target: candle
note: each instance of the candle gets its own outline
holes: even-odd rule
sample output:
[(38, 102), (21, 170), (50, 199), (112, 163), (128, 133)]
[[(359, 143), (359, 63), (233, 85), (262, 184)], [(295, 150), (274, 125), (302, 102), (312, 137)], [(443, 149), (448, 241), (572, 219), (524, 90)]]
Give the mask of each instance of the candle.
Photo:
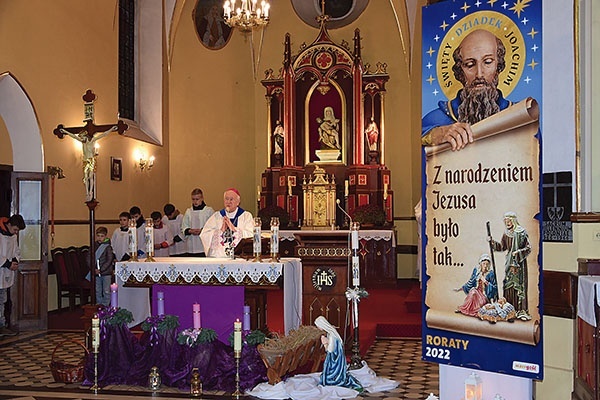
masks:
[(347, 180), (345, 180), (344, 185), (345, 185), (344, 188), (344, 196), (347, 197), (349, 196), (349, 181)]
[(201, 325), (200, 304), (194, 302), (193, 307), (193, 328), (196, 329), (201, 329)]
[(250, 306), (245, 305), (243, 308), (243, 320), (242, 329), (245, 331), (249, 331), (250, 329)]
[(110, 304), (112, 308), (117, 308), (118, 306), (118, 286), (115, 282), (110, 285), (110, 294), (111, 292), (110, 299)]
[(100, 338), (99, 319), (96, 313), (93, 317), (92, 320), (92, 345), (95, 350), (97, 350), (99, 346)]
[(256, 261), (260, 261), (262, 251), (261, 234), (262, 236), (261, 228), (262, 222), (260, 217), (254, 217), (253, 236), (253, 254)]
[(292, 182), (290, 178), (292, 177), (288, 177), (288, 196), (292, 196)]
[(240, 352), (242, 347), (242, 336), (241, 332), (242, 328), (242, 324), (239, 320), (238, 318), (234, 323), (234, 351), (236, 352)]
[(135, 259), (134, 255), (137, 255), (137, 232), (136, 223), (134, 219), (130, 219), (129, 225), (128, 236), (129, 252), (131, 257)]
[(257, 201), (260, 202), (261, 198), (261, 189), (260, 185), (258, 186), (257, 187)]
[(358, 239), (359, 223), (357, 222), (353, 222), (351, 228), (351, 249), (354, 250), (358, 250), (359, 246), (358, 245)]
[(164, 315), (165, 311), (164, 310), (164, 292), (157, 292), (157, 315), (160, 316)]
[(146, 220), (145, 235), (146, 249), (147, 257), (151, 258), (154, 254), (154, 227), (152, 218), (147, 218)]

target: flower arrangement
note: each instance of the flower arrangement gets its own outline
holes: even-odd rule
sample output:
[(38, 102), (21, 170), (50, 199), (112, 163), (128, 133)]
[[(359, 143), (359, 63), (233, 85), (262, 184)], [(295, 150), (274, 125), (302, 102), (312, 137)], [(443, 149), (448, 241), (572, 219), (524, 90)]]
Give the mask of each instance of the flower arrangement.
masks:
[(382, 226), (385, 222), (386, 218), (385, 211), (380, 206), (373, 204), (366, 204), (355, 208), (352, 212), (351, 216), (354, 221), (361, 223), (361, 225), (371, 224), (377, 226)]
[(262, 225), (263, 230), (270, 230), (270, 222), (272, 217), (279, 217), (280, 226), (284, 227), (288, 225), (289, 221), (289, 216), (288, 212), (284, 209), (275, 205), (271, 205), (259, 210), (258, 215), (261, 219)]
[(186, 345), (190, 347), (194, 347), (200, 344), (208, 343), (212, 342), (216, 340), (217, 336), (216, 332), (212, 329), (208, 328), (189, 328), (182, 331), (178, 334), (177, 339), (178, 343), (182, 345)]

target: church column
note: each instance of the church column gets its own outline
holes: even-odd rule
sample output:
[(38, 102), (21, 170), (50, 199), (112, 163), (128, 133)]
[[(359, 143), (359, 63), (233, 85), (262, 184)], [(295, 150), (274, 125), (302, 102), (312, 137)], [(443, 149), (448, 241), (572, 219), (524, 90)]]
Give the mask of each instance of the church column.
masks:
[(380, 165), (385, 165), (385, 91), (381, 90), (379, 94), (380, 96), (380, 153)]
[(268, 159), (267, 166), (271, 167), (273, 163), (272, 158), (272, 136), (273, 129), (271, 121), (271, 111), (272, 95), (266, 95), (265, 97), (267, 105), (267, 136), (266, 134), (267, 142), (267, 155)]
[(360, 49), (360, 37), (359, 30), (356, 28), (354, 38), (354, 60), (352, 69), (353, 79), (353, 101), (354, 127), (354, 134), (355, 144), (354, 148), (353, 159), (349, 164), (360, 165), (364, 164), (365, 141), (364, 136), (364, 128), (363, 79), (362, 81), (363, 72)]
[(283, 115), (285, 136), (284, 145), (284, 166), (296, 165), (295, 154), (296, 142), (295, 127), (294, 123), (295, 119), (294, 104), (294, 98), (295, 94), (294, 89), (294, 73), (291, 58), (291, 42), (289, 32), (285, 38), (284, 63), (284, 117)]

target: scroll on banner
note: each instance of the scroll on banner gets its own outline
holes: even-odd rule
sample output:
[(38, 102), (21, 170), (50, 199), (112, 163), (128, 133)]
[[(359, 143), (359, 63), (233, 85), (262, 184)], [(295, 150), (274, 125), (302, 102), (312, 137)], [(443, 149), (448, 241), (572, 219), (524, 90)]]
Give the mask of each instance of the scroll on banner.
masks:
[[(487, 353), (492, 346), (502, 350), (502, 343), (523, 343), (532, 349), (539, 344), (541, 332), (540, 291), (540, 224), (538, 219), (540, 207), (540, 163), (539, 110), (537, 102), (530, 97), (473, 125), (474, 142), (459, 151), (450, 151), (450, 146), (443, 145), (426, 147), (425, 176), (426, 181), (425, 194), (425, 303), (424, 330), (426, 338), (422, 346), (441, 349), (444, 342), (464, 343), (462, 354), (452, 364), (481, 364), (475, 360), (477, 352)], [(496, 278), (486, 277), (497, 286), (495, 294), (485, 293), (489, 298), (484, 306), (469, 310), (469, 294), (462, 288), (482, 270), (476, 268), (486, 259)], [(511, 235), (515, 243), (519, 234), (527, 240), (527, 250), (501, 248), (505, 235)], [(519, 233), (510, 233), (506, 225), (506, 215), (513, 216)], [(520, 283), (525, 290), (517, 293), (514, 289)], [(486, 341), (485, 337), (502, 342)], [(512, 252), (520, 252), (517, 258)], [(466, 334), (459, 337), (453, 333)]]

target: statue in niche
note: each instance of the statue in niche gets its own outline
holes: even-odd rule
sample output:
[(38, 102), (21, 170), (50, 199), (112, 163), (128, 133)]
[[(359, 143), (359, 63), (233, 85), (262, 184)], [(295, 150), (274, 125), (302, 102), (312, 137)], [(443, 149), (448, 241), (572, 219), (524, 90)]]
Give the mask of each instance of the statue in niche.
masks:
[(275, 155), (283, 154), (284, 140), (284, 130), (279, 120), (276, 122), (276, 126), (273, 132), (274, 152)]
[(371, 151), (377, 151), (378, 143), (379, 131), (376, 123), (372, 117), (371, 120), (365, 131), (365, 133), (368, 143), (370, 152)]
[(321, 144), (321, 149), (330, 149), (337, 150), (341, 149), (339, 141), (339, 119), (335, 118), (334, 111), (331, 106), (324, 107), (324, 118), (319, 117), (316, 119), (319, 124), (318, 130), (319, 136), (319, 141)]

